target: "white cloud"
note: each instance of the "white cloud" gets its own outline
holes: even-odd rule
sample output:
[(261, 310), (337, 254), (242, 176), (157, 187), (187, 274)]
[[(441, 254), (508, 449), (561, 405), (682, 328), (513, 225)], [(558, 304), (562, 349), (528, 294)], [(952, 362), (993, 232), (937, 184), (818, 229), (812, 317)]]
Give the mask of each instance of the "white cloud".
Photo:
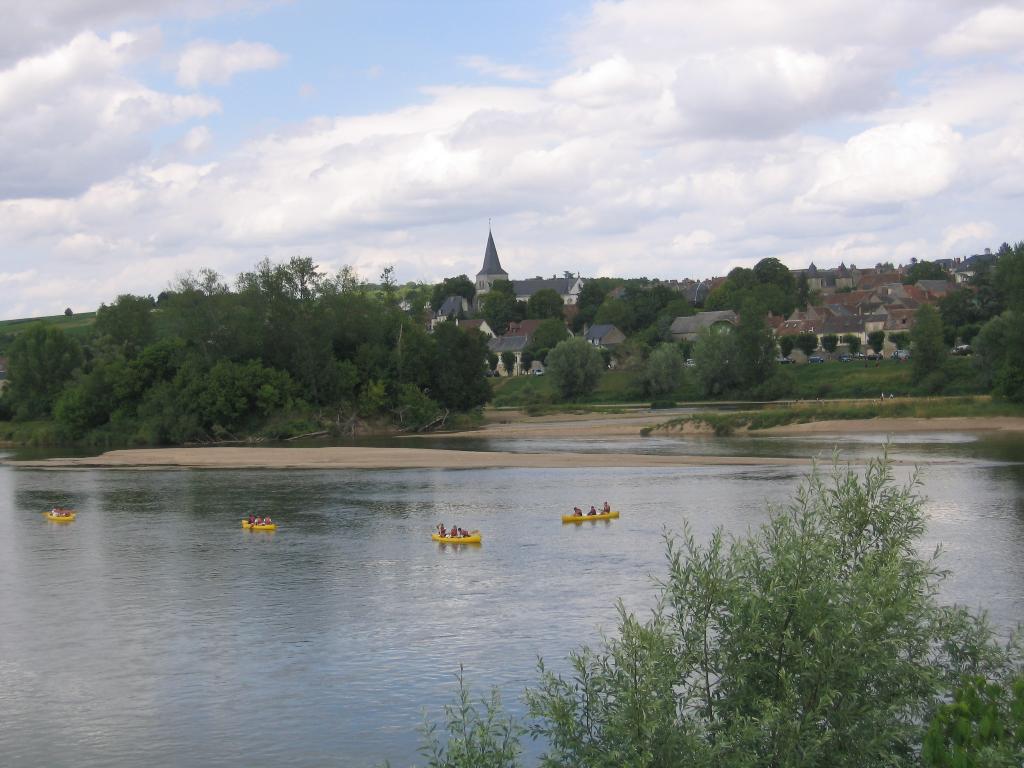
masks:
[(842, 146), (821, 156), (818, 177), (805, 199), (806, 203), (845, 206), (867, 206), (904, 203), (937, 194), (950, 186), (958, 167), (958, 153), (961, 137), (946, 125), (922, 122), (909, 122), (877, 126), (854, 136)]
[(983, 221), (977, 222), (973, 221), (947, 227), (943, 231), (941, 251), (944, 255), (958, 255), (969, 250), (974, 252), (992, 242), (993, 238), (999, 236), (996, 228), (991, 222)]
[(0, 178), (0, 198), (74, 195), (98, 180), (108, 178), (146, 157), (149, 150), (148, 134), (157, 127), (207, 115), (219, 109), (216, 102), (203, 97), (168, 94), (148, 88), (124, 74), (131, 64), (158, 45), (159, 39), (127, 33), (114, 33), (104, 39), (92, 33), (82, 33), (65, 45), (45, 55), (24, 59), (0, 73), (0, 167), (5, 168)]
[(932, 50), (942, 55), (957, 56), (1004, 51), (1014, 49), (1019, 52), (1024, 42), (1024, 8), (1005, 5), (997, 5), (980, 11), (959, 24), (953, 29), (939, 36), (931, 46)]
[(534, 70), (517, 65), (503, 64), (495, 62), (488, 57), (480, 55), (459, 57), (459, 63), (465, 67), (485, 75), (494, 76), (504, 80), (532, 82), (539, 80), (539, 74)]
[(182, 53), (178, 64), (177, 83), (185, 87), (196, 88), (205, 83), (223, 85), (229, 82), (235, 75), (243, 72), (276, 68), (285, 60), (285, 56), (271, 46), (261, 43), (238, 41), (227, 45), (209, 41), (198, 41), (189, 45)]
[[(516, 277), (560, 271), (673, 277), (722, 275), (729, 267), (776, 255), (792, 266), (928, 258), (988, 236), (995, 241), (1020, 239), (1019, 197), (1024, 191), (1024, 80), (1011, 66), (938, 67), (928, 46), (979, 8), (973, 0), (932, 5), (924, 0), (898, 0), (868, 9), (839, 0), (726, 0), (711, 4), (674, 0), (625, 0), (598, 4), (572, 39), (572, 58), (554, 76), (525, 72), (479, 57), (462, 63), (497, 78), (536, 76), (477, 88), (434, 83), (404, 107), (373, 113), (321, 117), (298, 124), (275, 118), (274, 129), (231, 148), (232, 114), (218, 120), (216, 144), (203, 117), (219, 107), (210, 99), (156, 92), (131, 75), (159, 43), (146, 35), (83, 35), (49, 55), (25, 59), (0, 74), (0, 159), (8, 200), (0, 196), (0, 253), (10, 274), (38, 268), (43, 289), (28, 299), (43, 312), (99, 304), (122, 291), (156, 293), (178, 272), (209, 265), (230, 277), (259, 259), (309, 255), (327, 268), (351, 263), (369, 277), (394, 262), (401, 280), (438, 278), (478, 269), (490, 216), (505, 267)], [(256, 62), (279, 63), (275, 49), (230, 61), (223, 46), (180, 71), (188, 87), (227, 79)], [(156, 128), (185, 122), (164, 147), (148, 146)], [(992, 227), (953, 232), (949, 224)]]

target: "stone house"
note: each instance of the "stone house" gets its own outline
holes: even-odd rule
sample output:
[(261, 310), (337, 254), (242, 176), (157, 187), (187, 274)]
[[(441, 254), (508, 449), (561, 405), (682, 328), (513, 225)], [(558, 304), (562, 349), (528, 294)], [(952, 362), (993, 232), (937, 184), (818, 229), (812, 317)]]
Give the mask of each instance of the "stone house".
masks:
[(612, 324), (600, 324), (594, 325), (587, 329), (584, 337), (587, 342), (597, 347), (606, 348), (613, 348), (625, 341), (625, 334)]
[(692, 316), (678, 317), (673, 320), (670, 330), (673, 340), (677, 341), (681, 340), (694, 341), (698, 338), (699, 332), (705, 328), (720, 327), (735, 327), (738, 323), (738, 315), (732, 310), (720, 310), (722, 311), (701, 312)]

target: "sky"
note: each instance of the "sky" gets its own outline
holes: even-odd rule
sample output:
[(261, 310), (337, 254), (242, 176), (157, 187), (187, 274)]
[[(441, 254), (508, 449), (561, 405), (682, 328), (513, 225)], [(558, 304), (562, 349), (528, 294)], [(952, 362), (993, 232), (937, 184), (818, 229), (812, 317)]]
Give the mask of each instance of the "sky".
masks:
[(774, 256), (793, 268), (963, 256), (1024, 239), (1024, 1), (890, 0), (868, 4), (837, 0), (515, 0), (374, 0), (3, 0), (5, 21), (0, 27), (0, 320), (94, 309), (124, 293), (156, 295), (188, 272), (213, 268), (229, 283), (260, 260), (308, 256), (329, 273), (350, 265), (371, 282), (390, 264), (399, 283), (477, 274), (491, 225), (503, 266), (513, 279), (575, 272), (587, 276), (709, 277)]

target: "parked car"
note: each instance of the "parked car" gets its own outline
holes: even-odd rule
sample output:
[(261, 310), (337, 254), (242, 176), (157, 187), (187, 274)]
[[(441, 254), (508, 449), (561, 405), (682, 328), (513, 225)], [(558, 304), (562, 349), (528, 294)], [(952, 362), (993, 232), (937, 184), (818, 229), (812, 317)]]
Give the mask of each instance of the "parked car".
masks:
[(841, 362), (850, 362), (852, 359), (851, 355), (847, 354), (843, 354), (839, 356), (838, 360)]
[(961, 344), (956, 346), (951, 350), (951, 354), (958, 355), (969, 355), (973, 353), (969, 344)]
[(542, 369), (536, 369), (532, 371), (532, 375), (538, 376), (543, 375), (544, 375), (544, 370)]
[(905, 360), (910, 358), (910, 350), (898, 349), (891, 353), (890, 358), (894, 360)]
[(879, 360), (883, 357), (879, 354), (874, 352), (870, 352), (866, 354), (866, 360)]
[(825, 361), (823, 357), (817, 355), (813, 355), (808, 358), (808, 363), (824, 363)]
[(694, 359), (686, 359), (684, 365), (688, 368), (692, 368), (696, 367), (696, 363)]
[(792, 364), (795, 362), (792, 358), (784, 356), (780, 356), (775, 359), (778, 364)]

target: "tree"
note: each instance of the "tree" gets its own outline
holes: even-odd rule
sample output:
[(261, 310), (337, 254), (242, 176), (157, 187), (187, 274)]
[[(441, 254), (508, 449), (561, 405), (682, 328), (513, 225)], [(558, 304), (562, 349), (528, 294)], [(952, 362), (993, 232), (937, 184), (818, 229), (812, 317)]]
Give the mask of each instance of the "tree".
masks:
[(885, 332), (882, 330), (877, 330), (868, 333), (867, 338), (869, 347), (877, 354), (881, 352), (884, 345), (885, 337)]
[(526, 318), (536, 319), (562, 318), (565, 305), (560, 295), (554, 289), (542, 289), (533, 294), (527, 301), (526, 312)]
[(861, 340), (858, 334), (847, 334), (843, 336), (843, 341), (848, 347), (850, 354), (855, 355), (859, 352), (861, 345)]
[(503, 351), (500, 356), (501, 361), (507, 375), (512, 376), (515, 371), (515, 363), (516, 357), (514, 353), (509, 351)]
[(738, 353), (735, 334), (728, 328), (712, 326), (701, 330), (694, 346), (695, 373), (704, 395), (713, 397), (738, 390), (739, 384), (735, 363)]
[(475, 329), (467, 331), (460, 329), (452, 323), (441, 323), (435, 331), (434, 336), (437, 351), (429, 396), (442, 407), (458, 411), (468, 411), (483, 405), (491, 398), (491, 388), (484, 376), (488, 356), (487, 337)]
[(888, 340), (895, 345), (897, 349), (908, 349), (909, 347), (911, 336), (909, 332), (903, 331), (897, 332), (888, 332)]
[[(938, 312), (933, 306), (926, 304), (917, 309), (915, 326), (910, 335), (913, 350), (911, 376), (913, 381), (917, 383), (922, 381), (928, 376), (940, 372), (949, 358), (943, 338), (941, 319)], [(936, 390), (941, 387), (941, 382), (937, 382)]]
[(73, 316), (74, 313), (70, 307), (69, 307), (65, 309), (63, 314), (68, 317)]
[(779, 344), (781, 355), (784, 357), (788, 357), (795, 347), (795, 337), (792, 335), (787, 335), (779, 337)]
[(997, 394), (1016, 402), (1024, 402), (1024, 314), (1008, 310), (1001, 315), (991, 319), (983, 327), (973, 342), (975, 353), (975, 364), (983, 381)]
[(536, 349), (546, 348), (550, 349), (554, 347), (559, 343), (569, 337), (570, 335), (562, 319), (550, 318), (539, 323), (531, 338), (529, 348)]
[(116, 301), (110, 305), (101, 304), (96, 315), (95, 327), (97, 334), (114, 345), (128, 358), (132, 358), (144, 347), (154, 340), (155, 334), (152, 313), (155, 303), (151, 297), (143, 297), (124, 294), (117, 297)]
[(8, 369), (9, 385), (5, 397), (10, 403), (16, 417), (20, 419), (27, 419), (48, 415), (61, 391), (71, 379), (73, 372), (81, 366), (83, 359), (81, 347), (74, 339), (59, 329), (37, 324), (16, 336), (9, 350)]
[(495, 334), (504, 336), (510, 322), (522, 320), (525, 307), (516, 300), (513, 286), (510, 281), (502, 280), (495, 282), (491, 289), (481, 297), (481, 314)]
[(968, 677), (954, 692), (953, 701), (943, 704), (933, 719), (924, 740), (922, 755), (924, 765), (937, 768), (1013, 768), (1022, 764), (1024, 757), (1024, 673), (1006, 682), (991, 681), (977, 675)]
[(822, 347), (830, 356), (835, 352), (839, 342), (839, 337), (835, 334), (827, 334), (821, 337), (821, 343)]
[(1007, 243), (1000, 248), (998, 258), (994, 270), (994, 283), (1001, 296), (1006, 307), (1017, 312), (1024, 312), (1024, 242), (1020, 242), (1011, 248)]
[(735, 376), (741, 390), (748, 392), (770, 380), (775, 374), (777, 370), (775, 363), (777, 352), (774, 336), (765, 319), (766, 314), (762, 305), (752, 300), (748, 300), (741, 309), (740, 320), (734, 333), (736, 337)]
[[(813, 473), (784, 508), (773, 508), (770, 521), (743, 537), (730, 537), (721, 528), (703, 545), (687, 530), (678, 538), (667, 536), (668, 572), (651, 618), (643, 621), (620, 606), (617, 632), (569, 654), (569, 671), (561, 675), (540, 662), (540, 682), (525, 693), (534, 736), (548, 745), (541, 766), (669, 768), (692, 766), (864, 767), (914, 768), (921, 766), (1018, 766), (1023, 689), (1020, 678), (1021, 650), (1018, 643), (1002, 644), (984, 618), (937, 601), (938, 588), (945, 575), (934, 555), (923, 558), (925, 523), (915, 481), (898, 487), (885, 459), (870, 461), (866, 469), (835, 467), (829, 480)], [(434, 766), (519, 765), (503, 734), (515, 741), (516, 722), (505, 717), (493, 696), (484, 717), (469, 708), (461, 679), (458, 706), (446, 711), (451, 745), (446, 759), (428, 726), (426, 755), (435, 755)], [(469, 746), (475, 751), (461, 763), (450, 758)], [(969, 761), (943, 762), (956, 750)], [(962, 708), (974, 689), (977, 701)]]
[(684, 362), (675, 344), (665, 343), (658, 346), (650, 355), (644, 368), (641, 378), (646, 394), (655, 397), (668, 394), (676, 390), (682, 382), (684, 371)]
[(795, 341), (796, 347), (802, 351), (805, 356), (811, 356), (817, 348), (819, 343), (817, 334), (811, 332), (801, 332), (796, 337)]
[(548, 353), (546, 361), (546, 372), (553, 380), (561, 396), (566, 400), (588, 394), (596, 388), (603, 370), (603, 361), (600, 353), (594, 346), (579, 338), (573, 338), (561, 342)]
[(914, 284), (921, 280), (948, 280), (949, 276), (944, 268), (935, 262), (923, 261), (918, 261), (911, 266), (906, 272), (901, 282), (906, 285)]

